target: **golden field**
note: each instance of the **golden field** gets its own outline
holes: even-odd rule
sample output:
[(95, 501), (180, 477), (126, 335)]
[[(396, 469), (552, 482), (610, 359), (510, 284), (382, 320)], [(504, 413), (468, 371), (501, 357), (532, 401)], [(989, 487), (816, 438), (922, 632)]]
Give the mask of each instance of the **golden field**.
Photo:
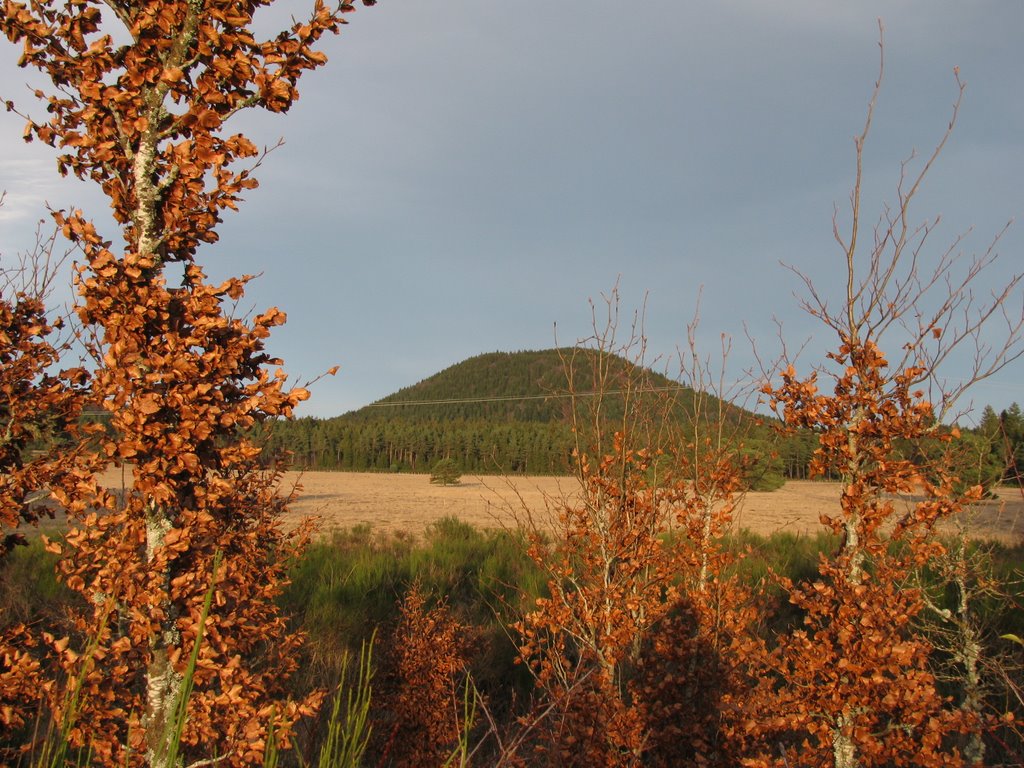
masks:
[[(512, 527), (529, 511), (542, 526), (561, 498), (571, 498), (578, 485), (571, 477), (512, 477), (463, 475), (460, 485), (444, 487), (430, 484), (428, 475), (410, 474), (327, 472), (289, 472), (284, 475), (284, 490), (298, 484), (298, 496), (289, 513), (288, 522), (294, 524), (307, 515), (320, 518), (322, 532), (366, 524), (378, 531), (418, 536), (434, 521), (451, 515), (481, 528)], [(774, 492), (750, 492), (740, 501), (734, 516), (735, 525), (764, 535), (783, 530), (803, 535), (821, 530), (820, 515), (839, 512), (839, 483), (811, 481), (791, 481)], [(1019, 542), (1024, 531), (1024, 495), (1019, 489), (1001, 488), (997, 499), (982, 501), (962, 519), (973, 537), (997, 540), (1011, 545)], [(101, 477), (103, 484), (114, 489), (130, 486), (130, 471), (110, 468)], [(897, 499), (898, 504), (912, 503), (913, 498)], [(945, 524), (951, 530), (957, 521)]]

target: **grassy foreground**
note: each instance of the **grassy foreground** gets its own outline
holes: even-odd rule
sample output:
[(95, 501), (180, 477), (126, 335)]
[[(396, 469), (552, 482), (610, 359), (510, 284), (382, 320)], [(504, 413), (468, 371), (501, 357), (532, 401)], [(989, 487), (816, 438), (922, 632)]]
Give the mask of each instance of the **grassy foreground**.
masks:
[[(439, 764), (468, 764), (469, 746), (483, 725), (475, 703), (486, 702), (488, 718), (512, 722), (532, 693), (532, 678), (517, 658), (517, 638), (511, 626), (547, 592), (544, 576), (526, 554), (525, 538), (515, 532), (477, 529), (452, 517), (433, 524), (423, 539), (377, 533), (367, 526), (349, 529), (313, 543), (291, 568), (291, 582), (281, 599), (283, 609), (308, 636), (299, 671), (292, 681), (296, 695), (318, 688), (330, 692), (318, 720), (305, 722), (290, 751), (280, 754), (269, 748), (267, 765), (402, 765), (394, 739), (386, 739), (390, 716), (379, 708), (394, 705), (396, 666), (402, 663), (395, 644), (401, 640), (404, 601), (415, 586), (427, 610), (441, 607), (459, 631), (462, 648), (469, 649), (458, 677), (466, 710), (457, 721), (463, 730), (449, 735), (448, 757)], [(794, 626), (803, 618), (788, 605), (776, 583), (781, 576), (798, 583), (815, 578), (819, 557), (838, 546), (834, 537), (777, 533), (766, 537), (743, 531), (727, 538), (728, 548), (743, 555), (736, 562), (743, 581), (762, 588), (773, 608), (763, 630), (768, 636)], [(77, 597), (59, 583), (54, 574), (55, 558), (36, 541), (13, 552), (0, 566), (0, 630), (23, 622), (43, 627), (57, 635), (74, 633), (66, 623), (66, 607)], [(1001, 596), (980, 601), (978, 620), (994, 653), (1010, 658), (1022, 655), (1008, 636), (1024, 637), (1024, 586), (1021, 579), (1024, 545), (974, 544), (971, 552), (985, 555), (989, 577)], [(27, 757), (25, 765), (56, 764), (52, 747)], [(7, 748), (25, 734), (7, 734)]]

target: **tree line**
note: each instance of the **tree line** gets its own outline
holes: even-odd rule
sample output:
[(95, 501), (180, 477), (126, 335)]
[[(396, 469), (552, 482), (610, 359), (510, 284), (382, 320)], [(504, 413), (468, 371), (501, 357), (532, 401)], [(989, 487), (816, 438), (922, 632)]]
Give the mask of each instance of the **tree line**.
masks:
[[(440, 459), (451, 459), (462, 473), (562, 475), (572, 472), (573, 438), (568, 421), (563, 417), (547, 421), (510, 419), (505, 411), (491, 420), (459, 418), (421, 417), (408, 405), (404, 415), (366, 417), (345, 416), (327, 419), (308, 417), (268, 424), (264, 447), (265, 461), (286, 452), (297, 469), (426, 473)], [(997, 482), (1015, 482), (1020, 479), (1024, 457), (1024, 423), (1018, 403), (998, 412), (986, 405), (978, 426), (961, 430), (959, 474), (967, 481), (989, 488)], [(817, 437), (811, 428), (780, 435), (771, 425), (751, 426), (745, 438), (748, 455), (758, 458), (756, 472), (787, 480), (809, 479)], [(901, 445), (905, 456), (923, 462), (926, 458), (921, 445)]]
[(462, 472), (485, 474), (531, 474), (554, 475), (566, 474), (571, 468), (571, 446), (568, 426), (561, 422), (494, 423), (476, 420), (428, 420), (412, 422), (382, 419), (370, 421), (322, 420), (307, 417), (274, 424), (268, 437), (265, 450), (268, 457), (287, 451), (295, 467), (306, 469), (359, 471), (427, 472), (441, 459), (452, 459)]

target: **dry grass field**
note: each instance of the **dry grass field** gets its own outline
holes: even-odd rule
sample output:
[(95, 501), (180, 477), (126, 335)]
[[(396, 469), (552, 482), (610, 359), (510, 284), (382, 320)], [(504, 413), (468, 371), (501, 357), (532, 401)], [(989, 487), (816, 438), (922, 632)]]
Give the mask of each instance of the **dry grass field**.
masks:
[[(477, 477), (464, 475), (459, 485), (444, 487), (430, 484), (428, 475), (326, 472), (287, 473), (285, 483), (301, 485), (298, 497), (289, 514), (293, 523), (308, 515), (319, 516), (323, 533), (366, 523), (379, 531), (419, 536), (434, 520), (453, 515), (480, 528), (511, 527), (529, 510), (540, 523), (558, 498), (571, 497), (576, 486), (573, 478), (535, 477)], [(765, 535), (783, 529), (800, 535), (820, 531), (819, 515), (838, 512), (839, 487), (837, 483), (793, 481), (775, 492), (753, 492), (746, 495), (734, 516), (736, 525)], [(965, 520), (973, 536), (1018, 544), (1024, 532), (1024, 498), (1019, 490), (1001, 488), (998, 499), (980, 503)], [(111, 468), (103, 477), (104, 485), (118, 489), (130, 475)]]

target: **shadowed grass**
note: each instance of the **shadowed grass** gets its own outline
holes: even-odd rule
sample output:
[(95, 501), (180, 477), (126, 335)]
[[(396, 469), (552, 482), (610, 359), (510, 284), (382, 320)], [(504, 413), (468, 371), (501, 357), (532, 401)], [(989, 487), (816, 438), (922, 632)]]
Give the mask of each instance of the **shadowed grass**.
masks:
[[(359, 754), (360, 708), (369, 706), (370, 683), (367, 652), (375, 631), (393, 626), (398, 617), (398, 603), (415, 580), (430, 601), (446, 600), (449, 609), (475, 633), (471, 675), (476, 687), (492, 712), (508, 712), (515, 697), (528, 692), (530, 682), (522, 666), (515, 664), (516, 644), (508, 627), (546, 591), (545, 576), (526, 555), (525, 539), (516, 532), (481, 530), (451, 517), (434, 523), (420, 542), (401, 536), (379, 534), (364, 525), (313, 543), (291, 568), (291, 583), (280, 599), (282, 607), (309, 636), (295, 688), (336, 688), (340, 697), (356, 696), (353, 705), (339, 697), (304, 740), (314, 765), (326, 740), (343, 737), (338, 728), (350, 728), (350, 748), (328, 748), (322, 764), (344, 765)], [(776, 609), (768, 629), (774, 633), (799, 620), (772, 575), (784, 576), (798, 583), (816, 578), (820, 554), (833, 552), (839, 541), (832, 535), (802, 536), (784, 532), (763, 536), (744, 531), (727, 536), (722, 545), (739, 556), (732, 567), (744, 583), (762, 586)], [(78, 597), (60, 585), (54, 574), (56, 559), (36, 541), (11, 553), (0, 565), (0, 594), (4, 599), (0, 628), (26, 622), (60, 635), (65, 606)], [(1024, 636), (1024, 588), (1021, 575), (1024, 547), (971, 542), (967, 553), (984, 555), (988, 577), (1000, 587), (1003, 597), (986, 598), (974, 606), (995, 639), (1002, 635)], [(268, 754), (268, 765), (302, 763), (298, 753)], [(925, 584), (937, 584), (937, 575), (926, 572), (921, 576)], [(348, 660), (360, 657), (358, 675)], [(466, 756), (464, 751), (452, 759), (456, 765)], [(52, 764), (52, 751), (41, 764)]]

